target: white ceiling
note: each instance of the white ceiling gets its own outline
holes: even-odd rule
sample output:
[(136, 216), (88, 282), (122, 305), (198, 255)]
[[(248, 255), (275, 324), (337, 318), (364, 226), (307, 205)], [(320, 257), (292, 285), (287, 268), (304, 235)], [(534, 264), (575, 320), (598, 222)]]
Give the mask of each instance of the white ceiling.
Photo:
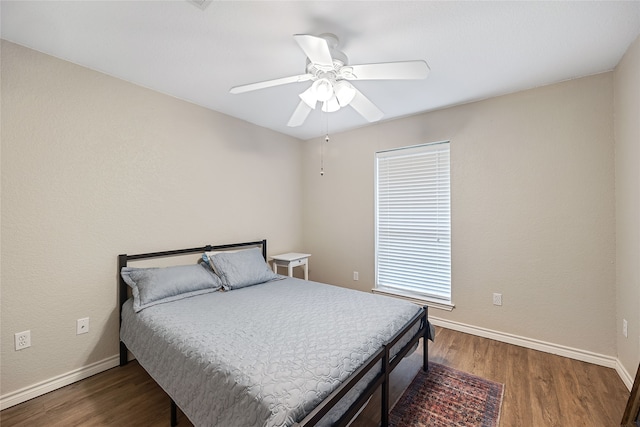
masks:
[(550, 1), (477, 2), (393, 1), (209, 1), (204, 10), (189, 1), (2, 1), (0, 5), (2, 38), (90, 68), (301, 139), (307, 139), (325, 134), (327, 123), (332, 133), (369, 124), (349, 106), (328, 115), (315, 109), (302, 127), (290, 128), (285, 125), (299, 101), (298, 96), (310, 83), (298, 83), (237, 95), (228, 93), (231, 86), (305, 73), (305, 57), (291, 35), (333, 33), (340, 37), (340, 49), (348, 55), (350, 64), (425, 59), (432, 70), (428, 78), (420, 81), (364, 81), (353, 83), (383, 111), (386, 120), (611, 70), (640, 33), (640, 1)]

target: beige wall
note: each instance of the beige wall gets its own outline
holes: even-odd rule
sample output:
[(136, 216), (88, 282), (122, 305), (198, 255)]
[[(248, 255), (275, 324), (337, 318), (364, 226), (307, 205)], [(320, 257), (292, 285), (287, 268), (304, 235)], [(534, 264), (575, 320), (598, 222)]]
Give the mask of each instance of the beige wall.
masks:
[[(629, 374), (633, 377), (640, 361), (640, 244), (640, 37), (631, 46), (616, 69), (614, 75), (615, 140), (616, 228), (616, 269), (617, 315), (616, 330), (618, 357)], [(628, 338), (624, 337), (621, 332), (623, 318), (628, 321)]]
[[(269, 239), (269, 253), (301, 249), (301, 141), (3, 41), (1, 62), (2, 94), (2, 213), (1, 308), (2, 334), (1, 395), (71, 371), (118, 354), (118, 318), (116, 280), (116, 258), (118, 253), (135, 253), (264, 238)], [(13, 333), (31, 329), (32, 348), (14, 352)], [(90, 316), (90, 334), (75, 336), (76, 319)], [(271, 191), (270, 183), (279, 183), (279, 192)]]
[[(606, 73), (460, 106), (369, 126), (354, 131), (333, 135), (325, 148), (325, 176), (319, 176), (321, 139), (308, 141), (303, 152), (305, 248), (311, 254), (311, 279), (368, 291), (374, 286), (374, 153), (378, 150), (444, 140), (451, 140), (452, 198), (452, 295), (456, 308), (451, 312), (432, 309), (430, 314), (447, 320), (613, 357), (616, 353), (615, 324), (615, 263), (613, 101), (613, 75)], [(503, 293), (503, 307), (492, 306), (492, 292)], [(359, 271), (360, 281), (352, 281), (353, 271)]]

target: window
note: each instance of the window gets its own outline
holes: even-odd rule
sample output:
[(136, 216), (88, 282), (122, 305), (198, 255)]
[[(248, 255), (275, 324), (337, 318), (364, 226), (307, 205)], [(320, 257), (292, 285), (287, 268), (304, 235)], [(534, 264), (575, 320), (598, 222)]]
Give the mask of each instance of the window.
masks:
[(410, 298), (425, 299), (451, 307), (451, 283), (450, 170), (449, 141), (386, 151), (376, 153), (376, 287), (374, 291), (398, 295)]

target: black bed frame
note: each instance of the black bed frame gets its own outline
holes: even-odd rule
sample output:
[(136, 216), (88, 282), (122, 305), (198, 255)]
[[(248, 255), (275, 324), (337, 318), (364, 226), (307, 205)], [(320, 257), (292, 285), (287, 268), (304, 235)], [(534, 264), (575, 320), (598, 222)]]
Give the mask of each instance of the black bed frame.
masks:
[[(381, 370), (335, 425), (336, 426), (346, 426), (374, 393), (379, 386), (381, 387), (381, 426), (388, 426), (389, 404), (389, 376), (391, 372), (422, 338), (423, 342), (423, 370), (428, 371), (428, 307), (424, 306), (404, 327), (372, 356), (344, 382), (302, 420), (293, 426), (298, 427), (314, 426), (372, 369), (381, 361)], [(128, 261), (176, 256), (209, 251), (226, 250), (249, 246), (258, 246), (262, 248), (262, 255), (267, 261), (267, 239), (258, 241), (219, 245), (208, 245), (200, 247), (132, 255), (122, 254), (118, 256), (120, 326), (122, 322), (122, 306), (130, 296), (128, 287), (120, 274), (121, 269), (127, 266)], [(420, 326), (419, 330), (401, 350), (392, 356), (391, 351), (395, 344), (407, 334), (418, 322)], [(126, 345), (120, 340), (120, 367), (128, 364), (128, 351)], [(171, 397), (171, 426), (177, 426), (177, 406)]]

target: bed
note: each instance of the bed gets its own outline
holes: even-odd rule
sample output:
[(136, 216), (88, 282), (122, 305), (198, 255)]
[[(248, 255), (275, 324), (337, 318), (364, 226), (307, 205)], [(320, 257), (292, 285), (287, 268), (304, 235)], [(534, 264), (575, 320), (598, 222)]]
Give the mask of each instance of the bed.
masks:
[[(427, 319), (427, 308), (396, 299), (299, 279), (275, 275), (266, 263), (267, 241), (262, 240), (224, 245), (207, 245), (202, 247), (134, 255), (120, 255), (118, 259), (120, 311), (120, 365), (126, 365), (129, 350), (140, 364), (171, 398), (171, 425), (177, 425), (176, 406), (197, 426), (302, 426), (347, 425), (381, 386), (381, 425), (387, 426), (389, 407), (389, 374), (405, 356), (417, 347), (419, 340), (423, 337), (423, 369), (428, 370), (427, 340), (433, 335)], [(135, 268), (128, 265), (131, 261), (187, 255), (203, 254), (204, 263), (164, 268)]]

